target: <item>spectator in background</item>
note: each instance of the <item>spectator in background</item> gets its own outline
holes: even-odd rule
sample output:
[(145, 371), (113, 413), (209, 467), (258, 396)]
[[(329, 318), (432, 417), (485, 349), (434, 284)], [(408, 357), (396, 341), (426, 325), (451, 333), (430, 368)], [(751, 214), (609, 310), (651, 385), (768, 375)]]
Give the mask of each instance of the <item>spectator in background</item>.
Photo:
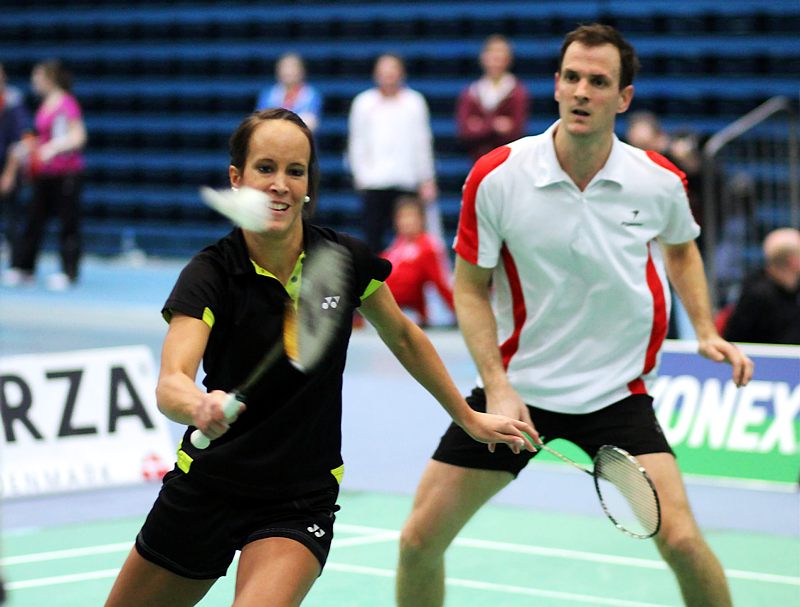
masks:
[(780, 228), (769, 233), (763, 243), (764, 267), (745, 280), (740, 297), (724, 328), (724, 337), (730, 341), (800, 345), (800, 231), (793, 228)]
[[(23, 96), (17, 88), (7, 85), (6, 75), (4, 66), (0, 63), (0, 164), (5, 162), (9, 151), (15, 143), (22, 139), (24, 129), (28, 127), (29, 117), (25, 108)], [(11, 187), (3, 187), (0, 193), (0, 208), (2, 208), (2, 215), (4, 230), (2, 237), (10, 244), (13, 239), (16, 207), (15, 188)]]
[(317, 89), (305, 82), (306, 75), (304, 62), (298, 53), (286, 53), (280, 57), (276, 63), (275, 70), (276, 83), (263, 89), (259, 95), (255, 110), (260, 110), (274, 108), (282, 108), (291, 110), (300, 116), (312, 132), (318, 128), (320, 121), (323, 100)]
[(525, 135), (529, 106), (529, 95), (524, 85), (509, 71), (513, 61), (513, 54), (511, 46), (507, 39), (500, 35), (492, 35), (484, 42), (480, 56), (480, 64), (483, 71), (483, 76), (469, 85), (458, 98), (456, 112), (458, 136), (465, 146), (472, 159), (476, 160), (493, 149)]
[(404, 61), (395, 54), (383, 54), (376, 60), (373, 75), (376, 86), (357, 95), (352, 103), (349, 115), (349, 136), (347, 157), (355, 188), (361, 193), (364, 237), (374, 252), (383, 251), (385, 244), (385, 236), (391, 227), (393, 207), (400, 196), (417, 195), (426, 207), (429, 230), (438, 235), (438, 209), (435, 203), (437, 195), (433, 155), (433, 140), (427, 103), (420, 93), (406, 86)]
[(631, 113), (627, 122), (626, 139), (628, 143), (638, 148), (657, 152), (668, 159), (685, 173), (688, 183), (688, 192), (691, 209), (696, 220), (702, 225), (702, 207), (700, 203), (702, 182), (702, 159), (700, 151), (699, 140), (696, 134), (688, 130), (683, 130), (671, 135), (664, 130), (658, 118), (654, 113), (642, 110)]
[(404, 196), (398, 199), (394, 210), (395, 238), (381, 256), (391, 262), (393, 270), (386, 282), (399, 306), (414, 313), (417, 322), (423, 327), (429, 325), (429, 319), (425, 290), (428, 285), (435, 286), (439, 294), (450, 310), (454, 311), (452, 290), (446, 270), (448, 263), (442, 243), (427, 233), (425, 222), (425, 208), (416, 197)]
[(12, 267), (3, 276), (3, 285), (13, 286), (32, 281), (45, 226), (50, 215), (57, 214), (61, 222), (60, 245), (62, 271), (48, 277), (47, 286), (52, 290), (65, 290), (78, 279), (81, 250), (80, 225), (80, 202), (81, 184), (84, 162), (82, 152), (87, 136), (79, 104), (71, 92), (71, 76), (59, 60), (48, 60), (34, 66), (31, 79), (33, 91), (43, 99), (35, 115), (36, 135), (25, 138), (15, 145), (15, 152), (10, 154), (0, 181), (0, 192), (7, 193), (13, 188), (23, 167), (32, 179), (33, 193), (28, 209), (25, 226), (12, 251)]
[[(629, 144), (644, 150), (657, 152), (672, 162), (685, 173), (687, 184), (687, 192), (692, 213), (699, 224), (702, 210), (699, 204), (699, 194), (701, 186), (701, 174), (700, 155), (695, 138), (689, 134), (685, 134), (678, 138), (672, 138), (662, 127), (661, 123), (654, 113), (642, 110), (631, 113), (627, 122), (626, 139)], [(676, 340), (680, 337), (677, 320), (677, 304), (669, 319), (667, 338)], [(673, 291), (673, 299), (676, 304), (680, 301), (675, 300)]]

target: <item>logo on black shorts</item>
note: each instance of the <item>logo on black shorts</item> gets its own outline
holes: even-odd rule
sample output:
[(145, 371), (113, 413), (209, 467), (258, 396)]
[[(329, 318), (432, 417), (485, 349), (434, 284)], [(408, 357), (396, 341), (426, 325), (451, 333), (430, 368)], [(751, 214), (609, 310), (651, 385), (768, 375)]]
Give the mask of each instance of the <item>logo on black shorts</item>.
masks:
[(313, 524), (312, 526), (307, 527), (307, 531), (312, 534), (318, 538), (320, 538), (325, 535), (325, 531), (318, 526), (317, 524)]

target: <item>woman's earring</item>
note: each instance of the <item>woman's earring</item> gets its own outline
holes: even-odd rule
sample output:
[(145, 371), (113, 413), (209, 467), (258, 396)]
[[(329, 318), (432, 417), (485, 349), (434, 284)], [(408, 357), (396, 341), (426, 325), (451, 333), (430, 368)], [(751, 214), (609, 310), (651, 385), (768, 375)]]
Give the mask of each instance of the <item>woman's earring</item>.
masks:
[(304, 203), (309, 203), (311, 199), (308, 195), (306, 195), (303, 200)]

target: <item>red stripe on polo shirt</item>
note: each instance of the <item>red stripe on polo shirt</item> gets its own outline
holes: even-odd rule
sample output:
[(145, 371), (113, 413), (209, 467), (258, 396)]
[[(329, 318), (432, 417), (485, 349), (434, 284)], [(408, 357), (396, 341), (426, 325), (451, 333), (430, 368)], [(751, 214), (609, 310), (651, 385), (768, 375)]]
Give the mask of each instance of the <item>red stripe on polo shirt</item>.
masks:
[(475, 164), (467, 177), (463, 190), (461, 207), (456, 242), (454, 249), (464, 260), (477, 265), (479, 245), (478, 228), (476, 210), (476, 196), (480, 184), (485, 177), (507, 159), (511, 151), (510, 147), (504, 146), (495, 149), (480, 158)]
[[(648, 256), (646, 268), (646, 280), (653, 299), (653, 319), (650, 337), (646, 351), (643, 375), (649, 373), (655, 366), (656, 358), (666, 336), (668, 328), (668, 322), (663, 285), (656, 269), (650, 249), (650, 243), (648, 243)], [(645, 385), (641, 378), (637, 378), (629, 383), (628, 386), (632, 393), (646, 393)]]
[(519, 340), (525, 321), (527, 313), (520, 278), (515, 262), (506, 245), (504, 244), (501, 250), (501, 255), (508, 281), (511, 295), (514, 326), (512, 334), (500, 347), (500, 351), (505, 369), (507, 369), (511, 359), (517, 351), (519, 347)]
[(640, 377), (628, 383), (628, 388), (632, 394), (647, 394), (646, 386), (644, 382)]
[(656, 164), (676, 174), (680, 178), (688, 197), (688, 180), (686, 174), (664, 156), (654, 151), (646, 151), (647, 156)]

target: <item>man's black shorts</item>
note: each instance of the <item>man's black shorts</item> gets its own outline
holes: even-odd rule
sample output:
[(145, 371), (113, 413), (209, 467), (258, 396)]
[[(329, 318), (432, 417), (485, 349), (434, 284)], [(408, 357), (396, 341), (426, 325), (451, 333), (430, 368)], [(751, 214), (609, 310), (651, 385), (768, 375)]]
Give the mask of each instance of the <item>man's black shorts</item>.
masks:
[[(597, 411), (586, 414), (569, 414), (552, 412), (528, 405), (528, 409), (534, 425), (546, 442), (559, 438), (571, 441), (592, 457), (603, 444), (610, 444), (620, 447), (633, 455), (652, 453), (673, 453), (656, 418), (651, 396), (643, 394), (635, 394)], [(507, 448), (498, 446), (495, 453), (490, 453), (485, 445), (473, 440), (458, 425), (450, 424), (433, 456), (434, 460), (462, 467), (504, 471), (508, 471), (516, 477), (536, 453), (524, 451), (517, 455)], [(466, 400), (474, 410), (482, 412), (486, 411), (486, 400), (484, 391), (476, 387)]]
[(250, 542), (269, 537), (284, 537), (298, 541), (309, 549), (324, 567), (331, 545), (338, 493), (338, 483), (331, 476), (331, 485), (306, 496), (279, 501), (232, 495), (228, 492), (213, 488), (176, 469), (166, 475), (159, 495), (136, 539), (136, 549), (143, 558), (181, 576), (193, 579), (213, 579), (224, 576), (237, 551)]

